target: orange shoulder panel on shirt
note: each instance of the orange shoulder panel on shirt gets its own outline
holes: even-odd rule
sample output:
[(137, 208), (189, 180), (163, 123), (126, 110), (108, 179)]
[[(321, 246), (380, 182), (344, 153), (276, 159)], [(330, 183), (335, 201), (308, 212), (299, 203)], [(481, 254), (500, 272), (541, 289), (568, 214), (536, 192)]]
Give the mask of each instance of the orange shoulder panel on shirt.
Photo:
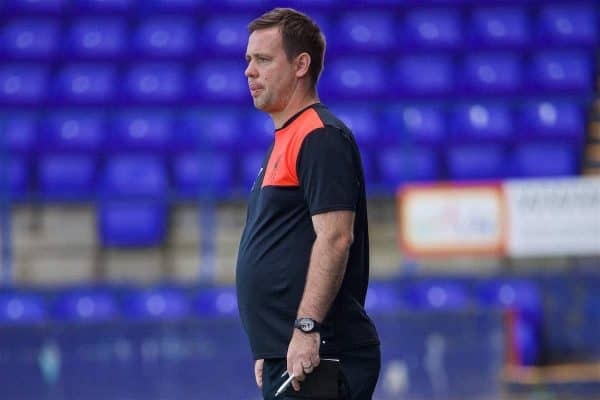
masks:
[(296, 169), (297, 158), (303, 142), (306, 136), (316, 129), (325, 127), (317, 112), (313, 109), (309, 108), (283, 129), (276, 132), (275, 142), (264, 175), (262, 187), (269, 186), (299, 186), (299, 181)]

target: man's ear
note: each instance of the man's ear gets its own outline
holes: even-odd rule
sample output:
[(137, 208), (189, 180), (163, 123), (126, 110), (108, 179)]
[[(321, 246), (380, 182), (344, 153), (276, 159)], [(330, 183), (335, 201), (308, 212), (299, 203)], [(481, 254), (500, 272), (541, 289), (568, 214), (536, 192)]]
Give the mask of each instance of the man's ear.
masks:
[(297, 78), (301, 78), (307, 75), (309, 71), (310, 67), (311, 59), (310, 55), (306, 52), (303, 52), (296, 57), (296, 76)]

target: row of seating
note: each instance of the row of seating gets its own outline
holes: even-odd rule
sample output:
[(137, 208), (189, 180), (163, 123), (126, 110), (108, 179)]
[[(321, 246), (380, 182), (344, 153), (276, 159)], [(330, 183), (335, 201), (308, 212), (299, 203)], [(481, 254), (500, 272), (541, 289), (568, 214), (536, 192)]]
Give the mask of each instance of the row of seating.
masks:
[[(264, 149), (272, 142), (274, 127), (271, 119), (266, 114), (241, 108), (225, 109), (193, 109), (185, 111), (146, 109), (119, 110), (113, 113), (98, 111), (60, 110), (39, 116), (31, 113), (16, 113), (0, 115), (0, 147), (12, 154), (28, 155), (61, 152), (77, 152), (89, 154), (108, 154), (116, 152), (151, 152), (157, 154), (168, 154), (181, 152), (218, 150), (235, 152), (239, 149)], [(549, 139), (579, 143), (583, 141), (586, 123), (583, 110), (578, 101), (557, 99), (525, 102), (517, 106), (496, 102), (474, 102), (444, 107), (438, 104), (332, 104), (330, 108), (352, 129), (359, 145), (365, 149), (371, 146), (394, 145), (409, 143), (437, 146), (464, 143), (505, 143)]]
[[(503, 52), (469, 54), (457, 62), (451, 56), (436, 54), (404, 56), (392, 62), (376, 58), (352, 57), (332, 58), (327, 64), (319, 88), (326, 101), (352, 99), (359, 97), (389, 99), (405, 97), (472, 95), (491, 95), (574, 92), (591, 93), (594, 87), (594, 63), (590, 53), (578, 50), (538, 51), (525, 62), (519, 54)], [(40, 102), (74, 104), (99, 103), (103, 104), (140, 103), (174, 103), (186, 100), (205, 102), (233, 103), (250, 102), (243, 62), (228, 60), (213, 60), (193, 66), (168, 62), (137, 63), (125, 68), (106, 63), (97, 64), (79, 63), (68, 64), (55, 71), (47, 65), (24, 63), (6, 63), (0, 66), (0, 104), (23, 104)]]
[[(47, 154), (31, 162), (24, 158), (12, 157), (8, 163), (9, 185), (12, 198), (21, 199), (34, 195), (40, 199), (59, 201), (72, 200), (91, 200), (98, 196), (114, 198), (136, 198), (167, 199), (171, 197), (189, 199), (211, 195), (217, 198), (240, 197), (246, 196), (257, 174), (265, 152), (255, 151), (242, 155), (215, 151), (182, 153), (166, 160), (162, 157), (148, 154), (114, 155), (105, 159), (83, 154)], [(362, 154), (368, 189), (378, 192), (393, 194), (398, 186), (404, 183), (418, 181), (499, 179), (517, 177), (542, 177), (575, 175), (579, 169), (580, 147), (559, 142), (545, 141), (535, 141), (521, 144), (513, 147), (495, 144), (469, 144), (453, 145), (441, 151), (421, 146), (395, 146), (366, 151)]]
[[(346, 12), (333, 16), (325, 14), (313, 15), (327, 36), (329, 52), (407, 50), (413, 48), (458, 48), (571, 45), (593, 46), (598, 40), (598, 8), (590, 1), (586, 4), (552, 4), (544, 6), (534, 12), (523, 6), (508, 6), (480, 7), (469, 10), (468, 17), (457, 8), (417, 8), (398, 15), (388, 11)], [(245, 51), (247, 40), (247, 25), (253, 16), (246, 14), (215, 15), (206, 21), (188, 16), (145, 16), (143, 20), (132, 22), (123, 17), (78, 17), (65, 24), (62, 20), (50, 18), (13, 18), (2, 29), (0, 50), (6, 57), (52, 57), (64, 54), (76, 56), (113, 57), (121, 55), (178, 56), (212, 53), (240, 55)]]

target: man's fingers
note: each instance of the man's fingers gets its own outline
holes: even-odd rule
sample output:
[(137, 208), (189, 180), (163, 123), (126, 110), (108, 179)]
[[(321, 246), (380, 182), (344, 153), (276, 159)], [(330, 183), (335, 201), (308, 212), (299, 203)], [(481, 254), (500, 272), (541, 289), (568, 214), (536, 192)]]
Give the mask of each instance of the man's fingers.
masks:
[(318, 367), (320, 363), (320, 357), (318, 353), (316, 354), (311, 355), (311, 363), (314, 368)]
[(256, 382), (258, 387), (262, 389), (262, 382), (263, 372), (264, 360), (260, 359), (255, 361), (255, 376)]

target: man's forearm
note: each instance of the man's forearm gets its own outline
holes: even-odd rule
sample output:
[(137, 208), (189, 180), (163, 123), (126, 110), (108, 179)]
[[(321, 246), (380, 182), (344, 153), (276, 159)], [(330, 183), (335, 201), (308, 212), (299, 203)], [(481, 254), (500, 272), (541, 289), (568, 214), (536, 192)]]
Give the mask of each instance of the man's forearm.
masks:
[(348, 260), (349, 250), (351, 243), (351, 239), (339, 236), (335, 238), (317, 237), (313, 245), (307, 277), (303, 295), (298, 311), (298, 317), (310, 317), (318, 321), (322, 322), (325, 318), (330, 307), (338, 292), (344, 277)]

